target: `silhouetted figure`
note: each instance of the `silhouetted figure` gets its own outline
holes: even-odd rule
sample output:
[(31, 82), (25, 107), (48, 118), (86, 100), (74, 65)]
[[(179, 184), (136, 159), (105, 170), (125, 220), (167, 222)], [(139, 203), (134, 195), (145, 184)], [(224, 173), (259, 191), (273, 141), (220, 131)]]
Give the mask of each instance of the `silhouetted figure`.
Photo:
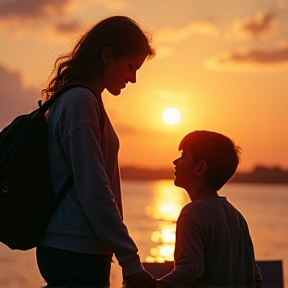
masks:
[(101, 93), (106, 89), (113, 95), (119, 95), (128, 82), (136, 83), (136, 73), (145, 60), (154, 57), (154, 52), (150, 44), (150, 36), (141, 29), (136, 22), (125, 16), (113, 16), (98, 23), (82, 37), (70, 53), (57, 59), (50, 83), (43, 93), (47, 99), (66, 85), (73, 84), (80, 85), (65, 92), (52, 106), (47, 116), (48, 126), (48, 153), (51, 166), (51, 177), (55, 194), (59, 191), (66, 179), (73, 175), (74, 183), (68, 191), (50, 222), (43, 240), (37, 248), (37, 258), (39, 270), (50, 287), (109, 287), (109, 281), (112, 255), (114, 253), (122, 268), (124, 277), (129, 280), (130, 275), (139, 282), (144, 284), (152, 279), (151, 275), (143, 269), (138, 254), (138, 250), (122, 220), (122, 206), (118, 162), (119, 140), (112, 126), (102, 103)]
[(232, 177), (236, 170), (240, 159), (240, 148), (236, 146), (232, 140), (218, 133), (206, 131), (195, 131), (185, 136), (178, 147), (182, 152), (182, 156), (173, 162), (175, 166), (175, 185), (184, 188), (187, 192), (192, 202), (188, 204), (183, 208), (177, 221), (175, 254), (174, 254), (175, 268), (168, 274), (157, 280), (157, 288), (176, 287), (261, 287), (262, 279), (260, 271), (255, 262), (254, 250), (246, 221), (239, 211), (224, 197), (219, 196), (217, 192)]

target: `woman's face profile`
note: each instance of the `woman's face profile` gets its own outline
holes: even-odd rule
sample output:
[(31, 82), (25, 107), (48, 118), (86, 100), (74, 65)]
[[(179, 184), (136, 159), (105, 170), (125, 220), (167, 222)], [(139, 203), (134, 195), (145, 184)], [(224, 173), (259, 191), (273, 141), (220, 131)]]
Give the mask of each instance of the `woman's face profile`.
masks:
[(102, 80), (102, 88), (108, 90), (112, 95), (116, 96), (120, 94), (121, 90), (125, 88), (127, 83), (136, 83), (137, 79), (136, 75), (138, 69), (140, 69), (143, 63), (147, 57), (147, 53), (142, 53), (131, 56), (127, 56), (118, 58), (114, 58), (111, 49), (109, 53), (103, 54), (102, 58), (104, 63), (103, 75)]

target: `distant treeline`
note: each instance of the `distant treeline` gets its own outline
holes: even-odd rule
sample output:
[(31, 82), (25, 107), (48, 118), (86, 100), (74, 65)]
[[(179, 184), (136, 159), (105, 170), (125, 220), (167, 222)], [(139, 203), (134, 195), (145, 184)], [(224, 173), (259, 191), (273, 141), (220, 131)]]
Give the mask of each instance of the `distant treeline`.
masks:
[[(251, 172), (243, 173), (237, 172), (229, 182), (238, 182), (261, 183), (272, 183), (279, 184), (288, 183), (288, 170), (284, 170), (278, 167), (270, 168), (260, 166), (256, 166)], [(122, 179), (137, 180), (145, 180), (168, 179), (174, 179), (173, 171), (174, 173), (173, 168), (169, 169), (151, 169), (135, 167), (129, 166), (121, 167), (121, 175)]]

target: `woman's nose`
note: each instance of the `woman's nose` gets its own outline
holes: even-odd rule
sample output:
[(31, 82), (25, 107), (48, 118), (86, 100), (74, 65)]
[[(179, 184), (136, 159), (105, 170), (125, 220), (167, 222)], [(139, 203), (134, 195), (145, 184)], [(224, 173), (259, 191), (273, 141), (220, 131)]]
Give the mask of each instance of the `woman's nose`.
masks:
[(136, 83), (137, 79), (136, 75), (136, 71), (134, 72), (132, 72), (129, 80), (131, 83)]

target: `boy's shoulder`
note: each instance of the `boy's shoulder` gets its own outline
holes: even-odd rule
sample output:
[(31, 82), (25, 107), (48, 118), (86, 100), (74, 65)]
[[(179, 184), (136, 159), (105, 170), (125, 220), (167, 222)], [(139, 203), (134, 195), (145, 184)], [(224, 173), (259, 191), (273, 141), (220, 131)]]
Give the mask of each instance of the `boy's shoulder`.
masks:
[(226, 197), (203, 197), (195, 201), (191, 202), (184, 206), (180, 214), (180, 218), (185, 219), (192, 219), (197, 222), (202, 222), (200, 223), (207, 222), (207, 223), (212, 222), (216, 219), (223, 218), (227, 217), (227, 215), (231, 215), (228, 217), (234, 217), (238, 219), (243, 219), (246, 221), (240, 211), (236, 208), (228, 201)]
[(220, 209), (225, 202), (225, 205), (233, 206), (228, 202), (226, 197), (207, 197), (205, 196), (191, 202), (184, 206), (181, 212), (182, 216), (184, 214), (193, 214), (195, 215), (200, 214), (202, 215), (206, 213), (206, 211), (215, 211), (216, 208), (217, 210), (217, 205)]
[(201, 197), (197, 198), (193, 201), (187, 204), (185, 207), (192, 207), (207, 206), (219, 204), (228, 203), (227, 198), (223, 196), (214, 197), (208, 196), (199, 196)]

